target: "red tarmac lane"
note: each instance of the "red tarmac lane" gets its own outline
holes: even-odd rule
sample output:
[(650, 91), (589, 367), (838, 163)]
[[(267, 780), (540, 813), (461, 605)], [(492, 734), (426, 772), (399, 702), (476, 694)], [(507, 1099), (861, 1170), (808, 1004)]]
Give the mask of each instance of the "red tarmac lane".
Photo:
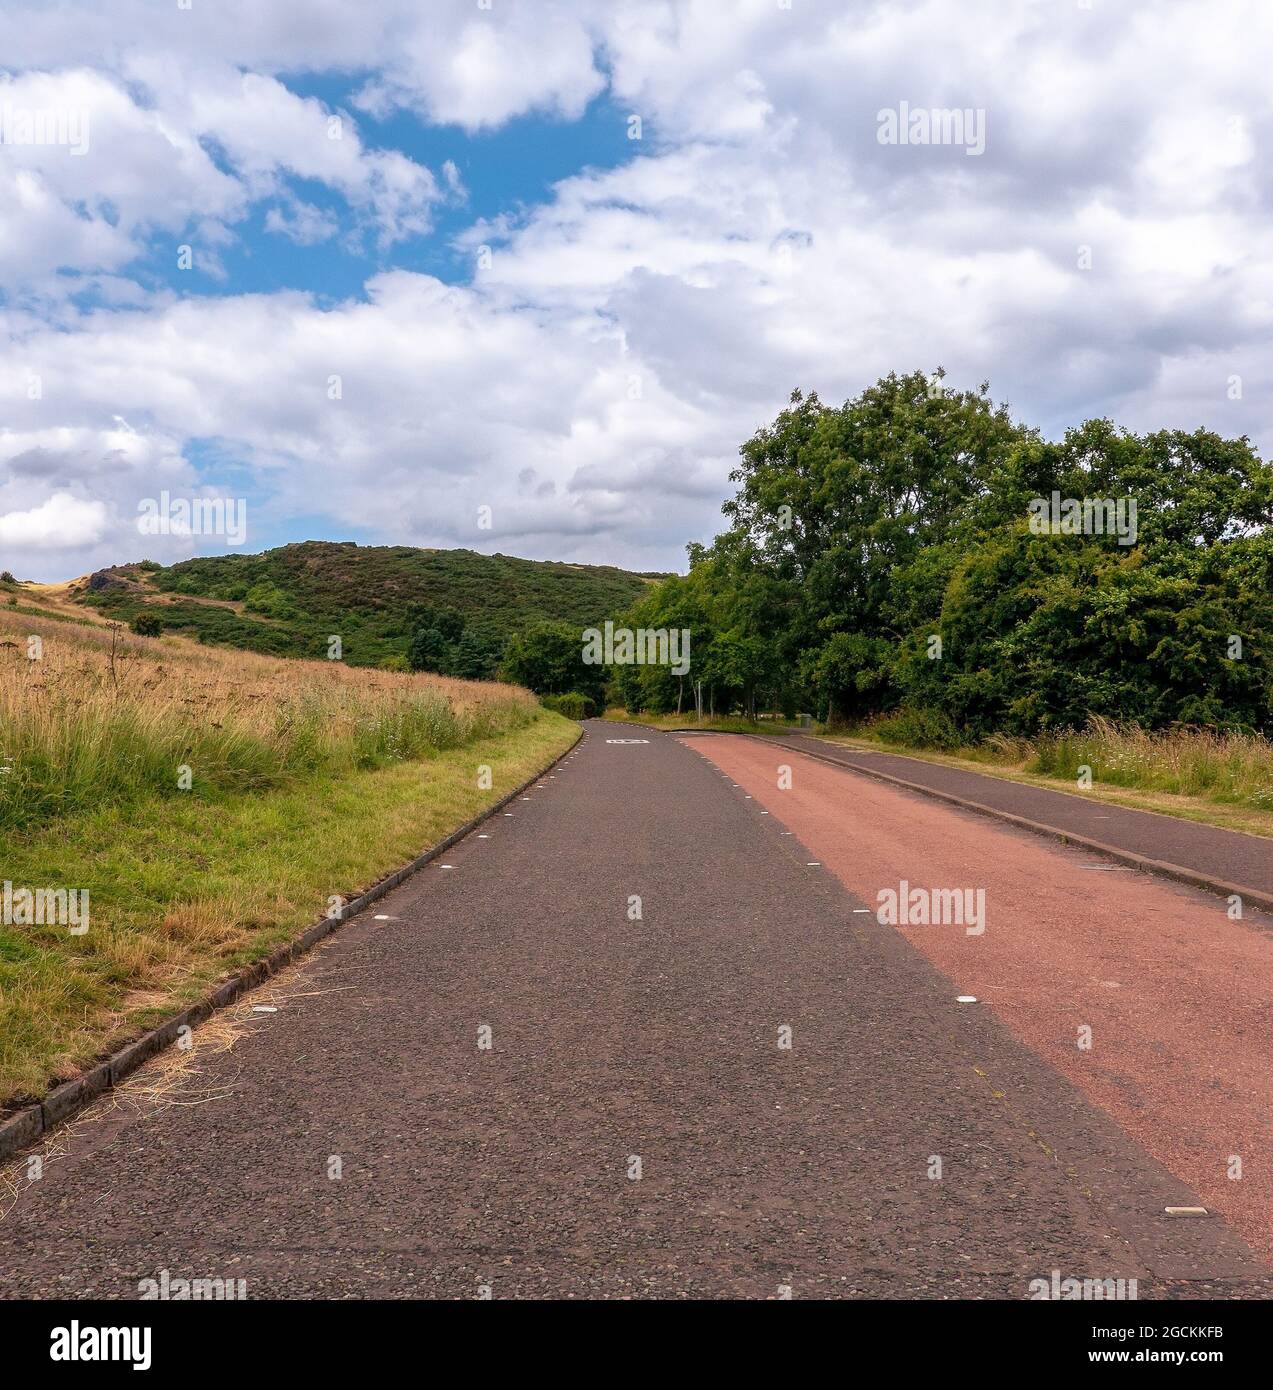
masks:
[(985, 893), (981, 929), (917, 922), (897, 927), (962, 993), (971, 994), (1199, 1196), (1205, 1206), (1224, 1215), (1264, 1257), (1273, 1256), (1273, 920), (1248, 908), (1241, 920), (1231, 920), (1225, 899), (1153, 875), (1117, 868), (1093, 855), (753, 739), (715, 735), (690, 742), (791, 831), (854, 896), (878, 912), (881, 890), (962, 888)]
[[(42, 1177), (16, 1162), (0, 1201), (0, 1296), (136, 1298), (146, 1279), (245, 1279), (248, 1298), (453, 1297), (1029, 1297), (1032, 1281), (1061, 1276), (1138, 1279), (1140, 1296), (1267, 1296), (1272, 1288), (1256, 1221), (1267, 1190), (1263, 1121), (1242, 1098), (1264, 1049), (1261, 939), (1179, 890), (1145, 885), (1147, 908), (1110, 874), (1084, 899), (1072, 854), (897, 794), (802, 758), (792, 793), (773, 789), (771, 751), (746, 739), (686, 744), (660, 733), (590, 721), (579, 749), (535, 787), (238, 1007), (196, 1031), (192, 1052), (161, 1057), (42, 1147)], [(948, 933), (880, 925), (863, 898), (904, 867), (916, 881), (985, 882), (990, 923), (974, 954)], [(1221, 1218), (1168, 1219), (1164, 1207), (1213, 1201), (1215, 1164), (1233, 1147), (1250, 1158)], [(1076, 1059), (1057, 1042), (1083, 1021), (1094, 1025), (1095, 1049)], [(1197, 985), (1175, 972), (1190, 947), (1202, 958)], [(1098, 954), (1104, 930), (1118, 930), (1109, 960)], [(957, 1003), (967, 989), (990, 1003)]]
[(1273, 896), (1273, 845), (1267, 837), (1216, 827), (1163, 814), (1122, 807), (1076, 792), (1063, 792), (896, 754), (852, 748), (809, 735), (793, 734), (782, 738), (793, 750), (844, 763), (848, 767), (880, 773), (1032, 821), (1162, 863), (1172, 864), (1210, 879)]

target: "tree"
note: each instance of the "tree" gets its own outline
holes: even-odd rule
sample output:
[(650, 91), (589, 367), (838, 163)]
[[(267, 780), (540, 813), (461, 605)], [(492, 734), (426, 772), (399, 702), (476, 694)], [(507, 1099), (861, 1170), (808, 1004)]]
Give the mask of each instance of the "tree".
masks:
[(444, 673), (449, 663), (452, 649), (438, 628), (426, 627), (413, 632), (408, 653), (408, 662), (412, 670), (433, 673)]
[(560, 694), (576, 691), (599, 704), (605, 698), (606, 668), (600, 665), (586, 665), (583, 660), (583, 642), (581, 630), (568, 624), (544, 621), (534, 624), (511, 638), (505, 651), (502, 670), (505, 679), (526, 686), (538, 694)]
[(440, 633), (445, 642), (454, 643), (458, 641), (465, 629), (465, 617), (453, 609), (435, 607), (428, 604), (413, 604), (408, 611), (408, 630), (413, 633), (422, 630), (434, 630)]
[(474, 680), (490, 680), (496, 677), (502, 657), (503, 644), (498, 637), (483, 635), (471, 629), (466, 629), (451, 651), (449, 674), (460, 678)]
[(411, 669), (472, 679), (487, 679), (493, 674), (498, 657), (492, 657), (489, 639), (467, 632), (463, 615), (451, 609), (438, 609), (428, 605), (413, 605), (409, 612), (410, 639), (407, 659)]
[[(990, 401), (985, 384), (976, 393), (945, 390), (940, 372), (931, 380), (920, 372), (885, 377), (839, 409), (826, 408), (816, 396), (793, 392), (789, 408), (741, 448), (742, 464), (731, 475), (742, 487), (724, 509), (775, 575), (801, 586), (801, 619), (797, 633), (801, 672), (829, 714), (856, 713), (867, 707), (886, 707), (894, 697), (882, 646), (899, 644), (909, 616), (895, 604), (897, 575), (930, 549), (968, 530), (979, 506), (994, 495), (1013, 452), (1034, 437)], [(856, 646), (840, 641), (825, 655), (820, 650), (838, 636), (865, 639)], [(861, 667), (847, 664), (855, 652), (864, 659)]]
[[(822, 717), (859, 717), (892, 710), (903, 701), (914, 725), (958, 737), (1082, 725), (1095, 713), (1155, 727), (1179, 721), (1268, 730), (1273, 719), (1273, 539), (1273, 472), (1244, 439), (1225, 439), (1209, 431), (1162, 431), (1141, 436), (1094, 419), (1049, 442), (992, 404), (984, 384), (977, 392), (947, 392), (941, 378), (889, 375), (837, 410), (803, 393), (741, 448), (737, 496), (724, 507), (733, 527), (691, 558), (691, 578), (702, 578), (711, 637), (701, 670), (750, 710), (756, 699), (809, 699)], [(1028, 524), (1033, 508), (1056, 498), (1127, 509), (1119, 527), (1060, 534)]]

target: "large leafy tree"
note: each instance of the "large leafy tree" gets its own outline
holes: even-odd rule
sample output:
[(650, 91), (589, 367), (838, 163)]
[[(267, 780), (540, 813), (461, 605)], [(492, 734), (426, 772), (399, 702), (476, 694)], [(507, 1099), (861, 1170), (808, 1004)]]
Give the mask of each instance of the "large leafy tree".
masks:
[(681, 629), (690, 633), (690, 670), (680, 677), (666, 667), (615, 667), (615, 681), (628, 709), (658, 712), (682, 711), (693, 705), (701, 712), (722, 713), (737, 709), (754, 716), (759, 705), (793, 708), (795, 661), (792, 646), (801, 615), (794, 586), (767, 563), (752, 539), (736, 529), (721, 535), (711, 547), (689, 546), (690, 574), (662, 581), (621, 616), (620, 623), (634, 629)]
[(1006, 479), (1008, 459), (1034, 437), (991, 402), (985, 385), (977, 392), (948, 391), (940, 372), (931, 378), (919, 372), (888, 376), (839, 409), (825, 407), (816, 396), (793, 392), (790, 406), (742, 447), (740, 467), (732, 474), (740, 492), (724, 509), (737, 530), (750, 537), (775, 574), (801, 586), (800, 672), (824, 713), (860, 713), (890, 701), (892, 656), (925, 599), (931, 605), (940, 589), (920, 592), (896, 580), (930, 548), (945, 545), (974, 526), (977, 509), (986, 505)]
[[(825, 717), (871, 714), (903, 702), (963, 735), (1083, 724), (1094, 713), (1155, 726), (1182, 721), (1268, 730), (1273, 676), (1273, 472), (1244, 439), (1227, 439), (1208, 431), (1162, 431), (1140, 436), (1096, 419), (1048, 442), (992, 402), (987, 391), (949, 392), (940, 376), (890, 374), (838, 409), (795, 391), (787, 408), (742, 446), (735, 498), (724, 507), (732, 526), (709, 547), (691, 547), (691, 574), (676, 584), (675, 603), (691, 605), (697, 624), (695, 674), (728, 708), (803, 702)], [(1036, 534), (1026, 522), (1032, 502), (1053, 497), (1135, 503), (1135, 534)], [(633, 700), (667, 698), (655, 679), (626, 679)], [(642, 600), (656, 613), (674, 594)]]
[(606, 671), (605, 666), (584, 664), (582, 630), (567, 623), (540, 622), (513, 636), (504, 653), (503, 674), (507, 680), (526, 686), (538, 694), (562, 694), (575, 691), (591, 699), (599, 705), (604, 698)]

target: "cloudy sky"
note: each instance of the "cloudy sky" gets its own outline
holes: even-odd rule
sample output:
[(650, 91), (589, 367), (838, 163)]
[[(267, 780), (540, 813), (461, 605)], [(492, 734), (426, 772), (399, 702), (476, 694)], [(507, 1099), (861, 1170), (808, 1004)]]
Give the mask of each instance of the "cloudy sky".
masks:
[[(161, 496), (247, 498), (249, 550), (311, 537), (443, 546), (650, 568), (683, 568), (685, 541), (714, 535), (737, 446), (799, 386), (842, 401), (888, 370), (943, 367), (957, 386), (981, 382), (1050, 435), (1094, 414), (1137, 428), (1205, 426), (1273, 444), (1272, 84), (1273, 4), (1248, 0), (266, 0), (0, 0), (0, 564), (26, 578), (63, 579), (106, 563), (225, 551), (224, 538), (139, 535), (138, 504)], [(888, 111), (910, 123), (901, 106), (970, 113), (944, 144), (882, 143)]]

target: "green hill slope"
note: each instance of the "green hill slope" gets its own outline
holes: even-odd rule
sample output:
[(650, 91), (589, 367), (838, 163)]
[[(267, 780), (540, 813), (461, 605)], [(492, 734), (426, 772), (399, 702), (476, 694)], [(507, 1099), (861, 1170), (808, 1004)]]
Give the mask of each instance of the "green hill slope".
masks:
[(75, 589), (75, 598), (125, 622), (145, 611), (157, 615), (169, 630), (183, 631), (199, 640), (279, 655), (318, 657), (326, 655), (330, 635), (341, 636), (344, 660), (354, 665), (374, 665), (391, 656), (406, 656), (416, 608), (454, 611), (463, 616), (467, 629), (497, 644), (532, 622), (550, 618), (588, 627), (625, 609), (653, 578), (610, 567), (534, 561), (462, 550), (429, 550), (406, 547), (363, 547), (351, 543), (303, 542), (253, 555), (235, 554), (194, 559), (170, 566), (126, 565), (96, 572)]

